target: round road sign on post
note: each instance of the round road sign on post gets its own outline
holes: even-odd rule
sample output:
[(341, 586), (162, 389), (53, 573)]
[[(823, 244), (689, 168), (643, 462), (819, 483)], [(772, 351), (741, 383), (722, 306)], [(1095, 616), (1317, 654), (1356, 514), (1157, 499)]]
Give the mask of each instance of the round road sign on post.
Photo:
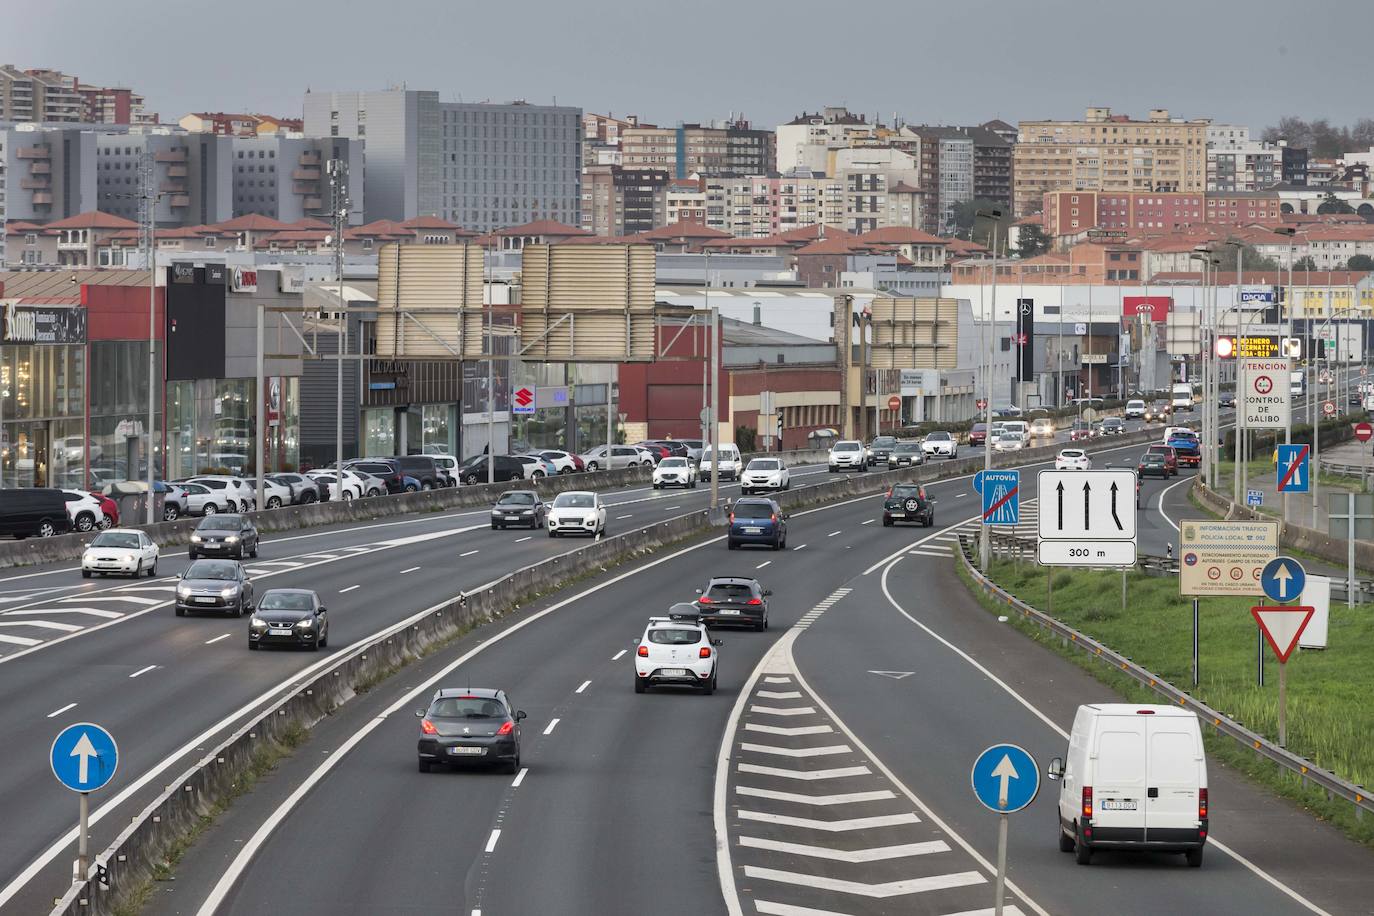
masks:
[(999, 744), (986, 749), (976, 759), (971, 772), (971, 781), (976, 797), (985, 807), (999, 814), (1013, 813), (1027, 807), (1037, 795), (1039, 786), (1039, 770), (1033, 757), (1021, 747), (1011, 744)]
[(78, 723), (65, 728), (55, 739), (50, 750), (50, 765), (55, 776), (63, 785), (74, 791), (84, 793), (97, 790), (106, 785), (114, 776), (118, 766), (118, 749), (113, 737), (102, 727), (89, 723)]
[(1354, 434), (1356, 439), (1362, 443), (1369, 441), (1374, 434), (1374, 426), (1367, 422), (1360, 422), (1354, 425)]
[(896, 411), (900, 410), (902, 403), (901, 398), (895, 395), (890, 397), (887, 403), (888, 409), (891, 411)]
[(986, 409), (988, 405), (988, 401), (982, 398), (976, 399), (976, 405), (977, 409), (981, 411)]
[(1330, 417), (1334, 417), (1337, 412), (1336, 404), (1332, 401), (1327, 400), (1323, 404), (1322, 409), (1325, 416)]
[(1306, 578), (1305, 570), (1301, 563), (1289, 557), (1280, 556), (1268, 562), (1261, 572), (1261, 586), (1269, 599), (1283, 605), (1291, 604), (1297, 601), (1305, 588)]

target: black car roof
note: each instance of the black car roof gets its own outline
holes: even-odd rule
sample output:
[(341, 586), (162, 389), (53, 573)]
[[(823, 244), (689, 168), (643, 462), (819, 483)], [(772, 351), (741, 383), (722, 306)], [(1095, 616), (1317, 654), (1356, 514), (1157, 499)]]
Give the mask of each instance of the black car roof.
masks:
[(436, 699), (441, 698), (471, 696), (485, 698), (503, 698), (503, 690), (490, 688), (439, 688), (434, 695)]

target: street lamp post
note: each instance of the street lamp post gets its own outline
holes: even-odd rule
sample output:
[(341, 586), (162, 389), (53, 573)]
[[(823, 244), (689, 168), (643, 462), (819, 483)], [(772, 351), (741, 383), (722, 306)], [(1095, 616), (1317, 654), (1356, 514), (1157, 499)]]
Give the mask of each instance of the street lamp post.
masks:
[[(992, 453), (991, 442), (992, 386), (991, 382), (992, 354), (993, 346), (983, 346), (984, 371), (983, 378), (985, 435), (984, 440), (984, 471), (990, 470)], [(992, 237), (992, 263), (991, 300), (988, 312), (984, 317), (989, 331), (989, 343), (995, 333), (997, 264), (998, 231), (1002, 210), (977, 210), (974, 218), (989, 218), (993, 220)], [(990, 533), (987, 525), (983, 523), (980, 527), (980, 567), (985, 574), (990, 566)]]
[[(1288, 281), (1284, 300), (1286, 320), (1285, 350), (1293, 337), (1293, 325), (1294, 295), (1293, 282), (1294, 238), (1297, 228), (1290, 226), (1278, 226), (1273, 231), (1288, 238)], [(1289, 514), (1289, 494), (1284, 492), (1282, 504), (1282, 513), (1284, 525), (1288, 524)], [(1287, 426), (1285, 430), (1285, 444), (1291, 444), (1292, 430), (1292, 412), (1290, 404)], [(1291, 402), (1291, 377), (1292, 367), (1290, 363), (1289, 371), (1290, 400)], [(1314, 438), (1318, 424), (1314, 421)]]

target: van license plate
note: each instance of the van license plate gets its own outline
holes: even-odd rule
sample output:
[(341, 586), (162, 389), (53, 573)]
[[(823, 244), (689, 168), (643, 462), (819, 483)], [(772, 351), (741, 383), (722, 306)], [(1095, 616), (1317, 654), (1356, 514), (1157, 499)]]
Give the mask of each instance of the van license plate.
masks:
[(1133, 799), (1104, 799), (1102, 805), (1103, 810), (1124, 811), (1133, 811), (1137, 810), (1137, 800)]

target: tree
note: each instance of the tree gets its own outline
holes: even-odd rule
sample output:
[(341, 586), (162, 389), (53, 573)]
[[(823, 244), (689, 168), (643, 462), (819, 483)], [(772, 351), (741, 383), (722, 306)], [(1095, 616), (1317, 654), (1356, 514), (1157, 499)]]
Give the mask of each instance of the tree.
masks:
[(1293, 262), (1292, 271), (1299, 271), (1310, 272), (1318, 270), (1314, 259), (1311, 255), (1306, 255)]
[(1048, 252), (1051, 246), (1051, 241), (1039, 225), (1031, 223), (1019, 227), (1016, 253), (1023, 259), (1033, 257)]
[(1353, 207), (1345, 201), (1339, 198), (1332, 192), (1329, 191), (1322, 203), (1318, 207), (1317, 214), (1348, 214), (1356, 212)]
[(1219, 262), (1218, 270), (1222, 272), (1233, 272), (1237, 270), (1238, 252), (1243, 252), (1240, 265), (1244, 271), (1267, 271), (1278, 270), (1280, 266), (1277, 260), (1262, 255), (1255, 249), (1248, 245), (1238, 248), (1232, 245), (1223, 245), (1216, 248), (1216, 257)]
[(1347, 269), (1358, 271), (1374, 271), (1374, 257), (1360, 253), (1349, 258), (1347, 265)]

